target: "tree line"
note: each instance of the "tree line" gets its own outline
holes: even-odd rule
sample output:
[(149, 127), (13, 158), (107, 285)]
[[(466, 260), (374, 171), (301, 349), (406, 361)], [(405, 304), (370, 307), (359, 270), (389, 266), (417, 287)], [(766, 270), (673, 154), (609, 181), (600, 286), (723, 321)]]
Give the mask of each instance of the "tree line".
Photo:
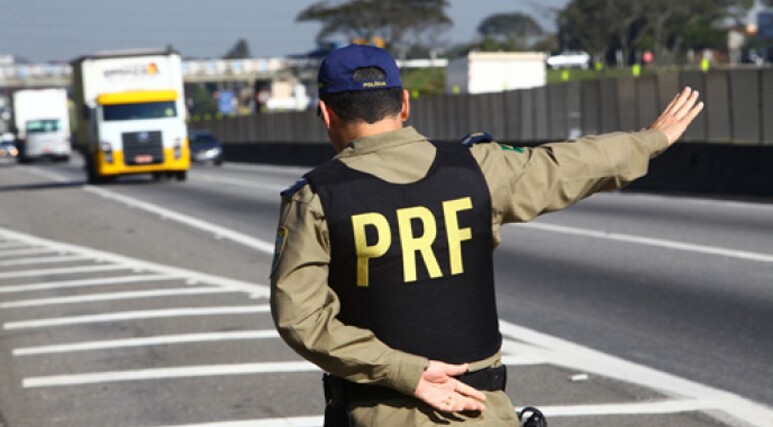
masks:
[[(600, 60), (614, 61), (615, 57), (631, 63), (637, 52), (648, 50), (661, 62), (674, 63), (688, 50), (713, 49), (727, 47), (727, 28), (742, 27), (754, 0), (572, 0), (562, 9), (550, 10), (531, 2), (532, 6), (550, 14), (556, 23), (557, 33), (548, 33), (531, 14), (519, 12), (493, 14), (483, 19), (477, 26), (478, 37), (469, 43), (450, 47), (447, 34), (453, 23), (447, 14), (448, 0), (325, 0), (315, 2), (299, 13), (297, 22), (318, 22), (323, 25), (317, 36), (317, 42), (322, 43), (338, 39), (372, 42), (382, 45), (399, 58), (426, 57), (442, 50), (449, 56), (471, 50), (493, 51), (502, 50), (536, 50), (549, 51), (571, 49), (585, 50)], [(773, 0), (763, 0), (765, 5), (773, 8)]]

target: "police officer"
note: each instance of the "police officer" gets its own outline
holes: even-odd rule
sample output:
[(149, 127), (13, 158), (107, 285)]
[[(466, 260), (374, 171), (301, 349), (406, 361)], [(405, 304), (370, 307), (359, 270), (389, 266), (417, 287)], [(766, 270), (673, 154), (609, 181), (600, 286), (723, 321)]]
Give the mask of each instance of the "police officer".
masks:
[(617, 189), (646, 173), (649, 160), (675, 142), (704, 106), (689, 88), (678, 94), (648, 131), (586, 137), (574, 142), (550, 144), (528, 150), (498, 144), (485, 134), (473, 134), (460, 144), (433, 142), (403, 123), (409, 118), (409, 95), (402, 87), (396, 62), (385, 50), (369, 46), (351, 45), (331, 53), (322, 63), (318, 74), (319, 112), (337, 156), (307, 174), (294, 186), (283, 193), (272, 278), (272, 312), (279, 334), (294, 350), (326, 371), (326, 426), (420, 426), (441, 424), (493, 426), (519, 425), (514, 408), (504, 391), (506, 376), (501, 360), (493, 275), (492, 252), (499, 242), (501, 224), (528, 221), (540, 214), (564, 208), (594, 192)]

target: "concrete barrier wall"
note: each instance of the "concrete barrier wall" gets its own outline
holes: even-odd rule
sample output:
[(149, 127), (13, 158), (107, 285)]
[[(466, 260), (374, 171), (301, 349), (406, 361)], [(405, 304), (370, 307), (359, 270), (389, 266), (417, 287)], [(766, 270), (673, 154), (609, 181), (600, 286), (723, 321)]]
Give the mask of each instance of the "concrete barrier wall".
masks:
[[(653, 161), (651, 173), (632, 187), (643, 189), (726, 193), (773, 196), (773, 69), (740, 69), (703, 72), (691, 71), (633, 79), (608, 79), (481, 95), (449, 95), (425, 96), (412, 100), (412, 116), (409, 123), (432, 139), (454, 141), (473, 131), (485, 129), (501, 142), (529, 145), (618, 130), (633, 131), (647, 127), (683, 86), (688, 85), (701, 92), (707, 108), (685, 134), (681, 143)], [(333, 156), (323, 124), (314, 111), (235, 117), (190, 123), (190, 128), (209, 129), (224, 142), (226, 160), (291, 165), (316, 166)]]

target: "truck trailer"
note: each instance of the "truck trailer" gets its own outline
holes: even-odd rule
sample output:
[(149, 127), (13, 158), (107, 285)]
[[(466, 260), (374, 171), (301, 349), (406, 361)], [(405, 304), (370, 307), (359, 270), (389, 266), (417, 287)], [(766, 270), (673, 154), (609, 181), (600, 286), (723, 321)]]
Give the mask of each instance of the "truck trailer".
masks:
[(144, 50), (101, 53), (78, 58), (73, 61), (73, 95), (76, 109), (79, 119), (73, 143), (84, 156), (88, 182), (93, 183), (103, 182), (122, 175), (149, 173), (155, 177), (172, 176), (181, 181), (186, 179), (190, 164), (181, 61), (180, 55), (172, 50)]
[(14, 130), (19, 162), (25, 163), (44, 158), (50, 158), (60, 161), (68, 161), (72, 151), (67, 93), (65, 89), (55, 89), (27, 89), (14, 92), (12, 105)]

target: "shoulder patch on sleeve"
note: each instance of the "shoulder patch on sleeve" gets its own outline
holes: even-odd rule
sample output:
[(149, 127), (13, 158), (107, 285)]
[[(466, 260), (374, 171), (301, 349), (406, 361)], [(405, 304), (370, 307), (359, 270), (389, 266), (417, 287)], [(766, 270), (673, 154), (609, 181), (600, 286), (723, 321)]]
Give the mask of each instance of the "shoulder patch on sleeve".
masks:
[(309, 182), (308, 181), (307, 178), (303, 177), (297, 181), (290, 187), (282, 191), (280, 194), (283, 197), (291, 197), (299, 190), (305, 185)]
[(499, 143), (501, 144), (498, 144), (502, 150), (507, 151), (514, 151), (519, 153), (523, 153), (525, 152), (524, 148), (503, 144)]
[(490, 142), (494, 140), (494, 138), (486, 132), (480, 131), (478, 132), (471, 133), (462, 138), (459, 142), (463, 145), (467, 146), (471, 146), (478, 143), (486, 142)]

